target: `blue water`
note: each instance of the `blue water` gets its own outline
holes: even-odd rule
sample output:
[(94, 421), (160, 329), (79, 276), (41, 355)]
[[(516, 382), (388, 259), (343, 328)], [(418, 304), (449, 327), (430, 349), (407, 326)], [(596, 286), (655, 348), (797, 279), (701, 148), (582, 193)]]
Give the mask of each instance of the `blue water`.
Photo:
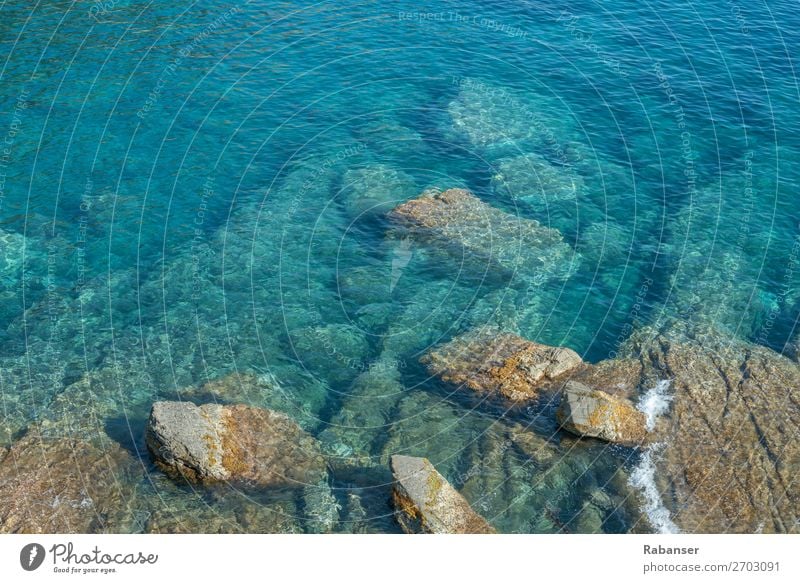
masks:
[[(426, 375), (417, 360), (427, 349), (477, 326), (495, 324), (538, 342), (571, 347), (592, 363), (614, 355), (634, 327), (691, 319), (782, 352), (795, 345), (800, 301), (799, 234), (800, 94), (795, 69), (800, 41), (800, 16), (791, 2), (569, 2), (428, 2), (423, 9), (408, 2), (195, 2), (190, 5), (110, 0), (103, 2), (5, 2), (0, 8), (0, 363), (2, 402), (0, 444), (9, 444), (39, 420), (53, 416), (53, 400), (83, 379), (91, 378), (99, 429), (140, 455), (141, 433), (150, 403), (236, 372), (257, 375), (271, 390), (257, 391), (251, 402), (287, 411), (331, 450), (366, 461), (332, 471), (333, 530), (396, 531), (388, 501), (387, 455), (403, 452), (427, 457), (503, 532), (647, 531), (650, 527), (625, 488), (631, 453), (567, 440), (537, 411), (505, 416), (465, 401)], [(488, 273), (486, 268), (455, 260), (426, 245), (389, 238), (384, 212), (430, 188), (467, 187), (490, 205), (558, 229), (575, 252), (575, 270), (568, 280)], [(257, 503), (243, 494), (186, 492), (151, 469), (142, 483), (130, 485), (151, 507), (172, 504), (177, 514), (208, 510), (231, 530), (314, 529), (314, 503), (265, 494)], [(281, 527), (238, 519), (247, 504), (278, 508), (293, 519)], [(520, 424), (552, 449), (535, 462), (507, 436)], [(155, 529), (143, 518), (119, 530)], [(201, 518), (193, 530), (219, 528)]]

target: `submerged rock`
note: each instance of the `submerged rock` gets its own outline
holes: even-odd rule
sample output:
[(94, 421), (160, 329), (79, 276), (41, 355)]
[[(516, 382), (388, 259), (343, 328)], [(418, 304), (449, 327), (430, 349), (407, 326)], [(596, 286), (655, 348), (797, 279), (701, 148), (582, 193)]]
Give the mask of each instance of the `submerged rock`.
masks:
[(557, 167), (536, 153), (499, 160), (499, 171), (491, 178), (494, 190), (502, 195), (530, 206), (539, 212), (549, 212), (578, 207), (578, 197), (583, 186), (583, 179), (569, 167)]
[(192, 482), (211, 483), (223, 481), (240, 481), (259, 486), (304, 486), (322, 481), (326, 475), (326, 467), (318, 443), (287, 416), (269, 410), (243, 405), (224, 406), (216, 404), (197, 405), (187, 402), (162, 402), (154, 402), (146, 432), (146, 444), (157, 465), (173, 477), (182, 477)]
[(560, 406), (556, 413), (557, 419), (564, 429), (581, 436), (596, 437), (610, 442), (635, 444), (643, 441), (647, 435), (645, 415), (630, 403), (599, 390), (593, 389), (575, 381), (568, 381), (565, 386)]
[(393, 502), (397, 511), (396, 518), (406, 533), (460, 534), (486, 534), (496, 532), (485, 520), (472, 509), (466, 499), (452, 487), (427, 459), (398, 455), (391, 457), (391, 468), (396, 481), (393, 490)]
[(47, 439), (34, 429), (13, 445), (6, 455), (0, 459), (0, 533), (76, 533), (129, 532), (136, 491), (135, 484), (144, 475), (140, 462), (111, 440), (95, 441), (67, 438)]
[(490, 206), (465, 189), (452, 188), (443, 192), (426, 192), (421, 196), (398, 206), (389, 213), (389, 218), (397, 225), (400, 236), (408, 236), (443, 246), (460, 261), (476, 262), (484, 269), (494, 268), (520, 274), (522, 278), (542, 280), (568, 277), (575, 269), (578, 257), (557, 230), (543, 226), (538, 221), (521, 218)]
[(513, 334), (499, 332), (495, 330), (479, 330), (462, 335), (424, 355), (421, 359), (431, 373), (450, 383), (464, 387), (481, 394), (503, 397), (513, 401), (522, 401), (535, 398), (542, 384), (560, 378), (582, 364), (581, 356), (569, 348), (548, 346), (529, 341)]
[(343, 177), (340, 197), (348, 213), (352, 218), (356, 219), (365, 214), (383, 214), (391, 210), (394, 206), (412, 196), (414, 188), (414, 181), (410, 176), (387, 165), (377, 164), (363, 168), (348, 170)]

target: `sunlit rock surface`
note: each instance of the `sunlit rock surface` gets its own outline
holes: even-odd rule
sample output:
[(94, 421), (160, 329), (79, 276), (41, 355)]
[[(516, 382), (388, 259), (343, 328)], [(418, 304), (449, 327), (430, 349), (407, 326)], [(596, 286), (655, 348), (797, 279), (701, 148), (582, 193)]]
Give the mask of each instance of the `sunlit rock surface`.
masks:
[(301, 486), (318, 483), (326, 477), (325, 463), (316, 441), (286, 416), (269, 410), (240, 405), (224, 406), (216, 404), (207, 404), (199, 407), (189, 402), (158, 402), (153, 405), (146, 433), (147, 446), (155, 461), (165, 472), (192, 482), (213, 483), (224, 481), (234, 481), (262, 486)]
[(465, 498), (449, 484), (427, 459), (398, 455), (394, 455), (391, 459), (392, 472), (396, 481), (393, 490), (393, 502), (397, 511), (397, 519), (406, 533), (458, 534), (488, 534), (494, 532), (493, 528), (471, 508)]
[(480, 330), (460, 336), (423, 356), (422, 361), (431, 373), (437, 375), (444, 381), (489, 396), (500, 396), (513, 401), (522, 401), (534, 398), (539, 388), (544, 382), (553, 380), (564, 375), (582, 363), (580, 356), (569, 348), (547, 346), (526, 340), (518, 336), (493, 330)]

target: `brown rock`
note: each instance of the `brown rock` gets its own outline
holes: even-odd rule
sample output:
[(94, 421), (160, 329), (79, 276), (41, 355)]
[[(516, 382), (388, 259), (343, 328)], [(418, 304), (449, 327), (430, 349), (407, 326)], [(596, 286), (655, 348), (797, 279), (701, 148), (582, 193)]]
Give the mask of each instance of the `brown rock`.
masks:
[(639, 355), (647, 377), (671, 379), (672, 409), (654, 436), (665, 444), (656, 466), (656, 473), (664, 502), (679, 528), (688, 532), (800, 532), (800, 491), (797, 480), (800, 470), (800, 446), (796, 438), (800, 423), (800, 366), (769, 349), (725, 337), (714, 331), (693, 337), (643, 330), (632, 339), (628, 346), (631, 356)]
[(465, 387), (478, 393), (501, 396), (512, 401), (524, 401), (536, 397), (538, 390), (545, 382), (557, 379), (570, 372), (582, 363), (580, 356), (569, 348), (547, 346), (526, 340), (513, 334), (501, 333), (494, 330), (482, 330), (462, 335), (430, 352), (421, 359), (431, 373), (450, 383)]
[(496, 532), (483, 518), (474, 511), (464, 497), (455, 490), (433, 466), (427, 459), (397, 455), (391, 457), (391, 468), (396, 481), (393, 490), (393, 502), (397, 512), (397, 519), (404, 531), (410, 533), (488, 534)]
[(171, 476), (181, 476), (193, 482), (209, 483), (233, 480), (260, 486), (302, 486), (319, 482), (326, 477), (326, 468), (318, 443), (286, 416), (269, 410), (243, 405), (224, 406), (216, 404), (197, 405), (187, 402), (158, 402), (153, 405), (146, 432), (146, 443), (157, 465)]
[(556, 414), (557, 419), (563, 428), (577, 435), (597, 438), (616, 443), (641, 443), (646, 437), (646, 420), (645, 415), (628, 402), (571, 380), (566, 383), (561, 403)]
[(130, 530), (131, 510), (136, 490), (135, 484), (143, 477), (141, 463), (111, 440), (95, 441), (68, 438), (50, 439), (44, 437), (36, 430), (32, 430), (23, 438), (14, 444), (0, 464), (0, 533), (77, 533), (126, 532)]
[(490, 206), (465, 189), (450, 189), (443, 192), (426, 192), (421, 196), (398, 206), (389, 213), (389, 218), (396, 224), (401, 235), (408, 235), (424, 241), (442, 245), (460, 261), (466, 260), (519, 273), (524, 278), (568, 277), (575, 269), (577, 256), (557, 230), (543, 226), (535, 220), (521, 218)]

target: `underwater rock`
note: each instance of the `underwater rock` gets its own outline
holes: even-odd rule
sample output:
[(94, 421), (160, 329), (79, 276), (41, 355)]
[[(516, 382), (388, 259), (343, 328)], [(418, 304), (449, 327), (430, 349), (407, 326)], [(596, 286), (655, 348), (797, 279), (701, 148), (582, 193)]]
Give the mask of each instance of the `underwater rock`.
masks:
[(135, 489), (132, 484), (142, 478), (143, 472), (140, 462), (114, 442), (106, 439), (101, 443), (72, 438), (46, 439), (35, 428), (14, 444), (0, 463), (0, 533), (76, 533), (129, 532), (131, 501), (135, 496)]
[(558, 100), (546, 95), (527, 92), (523, 93), (509, 87), (490, 85), (478, 79), (462, 78), (458, 81), (459, 90), (458, 95), (447, 107), (450, 119), (450, 127), (444, 128), (445, 138), (455, 143), (462, 143), (465, 138), (474, 149), (479, 149), (484, 158), (539, 149), (560, 153), (564, 157), (564, 150), (571, 139), (579, 137), (573, 119)]
[(350, 383), (364, 367), (364, 357), (370, 352), (365, 333), (354, 325), (344, 324), (326, 324), (328, 325), (311, 326), (291, 331), (289, 335), (290, 348), (300, 365), (312, 373), (318, 375), (332, 383)]
[(243, 404), (273, 410), (288, 415), (306, 430), (313, 430), (319, 422), (319, 411), (324, 407), (327, 386), (292, 366), (280, 364), (270, 368), (270, 371), (258, 374), (246, 371), (233, 373), (199, 384), (181, 388), (175, 396), (182, 401), (189, 401), (200, 404), (209, 403), (218, 403), (224, 405)]
[(553, 212), (565, 206), (575, 209), (578, 204), (578, 197), (583, 186), (583, 178), (568, 167), (558, 168), (537, 154), (526, 154), (524, 155), (500, 160), (498, 170), (492, 178), (492, 185), (496, 192), (512, 200), (522, 202), (540, 212)]
[(653, 438), (664, 445), (654, 464), (655, 487), (679, 529), (686, 532), (711, 533), (800, 532), (800, 491), (795, 485), (800, 468), (800, 446), (796, 438), (796, 430), (800, 425), (800, 399), (796, 390), (800, 385), (800, 366), (770, 349), (727, 337), (715, 329), (686, 336), (684, 331), (643, 329), (633, 336), (627, 347), (630, 356), (641, 358), (647, 384), (659, 378), (669, 378), (671, 390), (671, 407), (655, 430)]
[(518, 217), (488, 205), (465, 189), (452, 188), (443, 192), (427, 191), (421, 196), (396, 207), (388, 216), (397, 227), (394, 236), (410, 236), (425, 242), (442, 245), (458, 260), (476, 263), (484, 270), (493, 268), (528, 279), (543, 281), (550, 278), (566, 278), (575, 270), (579, 258), (557, 230), (543, 226), (537, 221)]
[(452, 487), (427, 459), (398, 455), (391, 457), (391, 466), (395, 481), (392, 495), (397, 519), (404, 531), (410, 534), (419, 533), (448, 534), (487, 534), (496, 532), (485, 520), (473, 510), (465, 498)]
[(633, 444), (642, 442), (646, 436), (646, 416), (631, 404), (601, 391), (593, 389), (574, 381), (567, 381), (559, 408), (556, 413), (557, 419), (563, 428), (577, 435), (594, 437), (615, 443), (624, 443)]
[(356, 378), (343, 400), (339, 409), (331, 418), (328, 426), (320, 435), (320, 440), (324, 445), (329, 462), (336, 468), (359, 466), (365, 467), (373, 465), (372, 455), (375, 451), (374, 446), (386, 439), (386, 434), (391, 425), (391, 415), (398, 403), (407, 394), (401, 381), (397, 362), (390, 359), (379, 359)]
[(421, 359), (430, 372), (446, 382), (465, 387), (478, 393), (504, 397), (512, 401), (525, 401), (535, 397), (543, 383), (554, 380), (569, 372), (582, 363), (581, 357), (569, 348), (548, 346), (529, 341), (513, 334), (499, 332), (492, 329), (485, 329), (464, 334), (424, 355)]
[(342, 180), (342, 188), (339, 195), (348, 214), (355, 219), (364, 214), (373, 215), (386, 213), (399, 203), (413, 195), (415, 186), (412, 177), (385, 164), (377, 164), (368, 167), (348, 170)]
[(325, 479), (327, 472), (318, 443), (287, 416), (269, 410), (243, 405), (224, 406), (216, 404), (196, 405), (189, 402), (173, 402), (161, 401), (153, 404), (145, 435), (147, 446), (157, 465), (172, 477), (182, 477), (192, 482), (211, 483), (225, 481), (239, 481), (258, 486), (303, 486), (317, 483)]

